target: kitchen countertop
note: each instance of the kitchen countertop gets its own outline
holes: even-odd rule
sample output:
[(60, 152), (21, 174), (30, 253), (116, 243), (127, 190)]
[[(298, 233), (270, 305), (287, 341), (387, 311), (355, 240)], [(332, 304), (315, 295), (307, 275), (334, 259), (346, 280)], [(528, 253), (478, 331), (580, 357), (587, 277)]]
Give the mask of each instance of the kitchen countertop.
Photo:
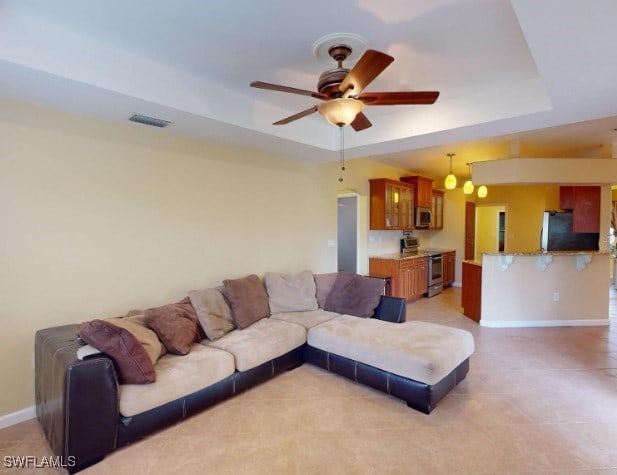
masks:
[(424, 249), (420, 250), (416, 253), (393, 253), (378, 255), (369, 256), (369, 258), (374, 258), (392, 260), (396, 260), (413, 259), (423, 257), (427, 257), (439, 253), (451, 252), (455, 252), (455, 249), (435, 249), (431, 248), (429, 249)]
[(464, 259), (463, 264), (465, 264), (473, 265), (481, 267), (482, 265), (481, 261), (473, 260), (465, 260)]
[(612, 251), (607, 251), (603, 250), (597, 251), (593, 251), (534, 251), (512, 252), (501, 252), (493, 253), (487, 252), (482, 255), (492, 256), (539, 256), (546, 255), (563, 256), (567, 256), (571, 255), (574, 256), (583, 254), (600, 255), (612, 255), (616, 254)]

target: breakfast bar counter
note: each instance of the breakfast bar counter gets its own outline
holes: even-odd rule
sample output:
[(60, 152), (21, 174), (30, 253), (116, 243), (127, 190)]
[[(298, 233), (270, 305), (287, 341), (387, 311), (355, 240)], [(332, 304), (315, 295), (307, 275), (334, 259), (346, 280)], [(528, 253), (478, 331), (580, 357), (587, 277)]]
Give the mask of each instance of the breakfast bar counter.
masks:
[(491, 327), (562, 326), (609, 325), (609, 263), (612, 253), (607, 251), (563, 251), (549, 252), (533, 251), (531, 252), (499, 253), (484, 253), (482, 257), (481, 312), (480, 325)]

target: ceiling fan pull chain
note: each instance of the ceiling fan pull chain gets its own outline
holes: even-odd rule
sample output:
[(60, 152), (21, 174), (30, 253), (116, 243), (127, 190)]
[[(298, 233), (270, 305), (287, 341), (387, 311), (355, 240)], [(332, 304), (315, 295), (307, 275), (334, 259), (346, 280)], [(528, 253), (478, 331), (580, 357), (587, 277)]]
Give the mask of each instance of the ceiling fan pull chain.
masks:
[(339, 182), (343, 182), (343, 178), (342, 176), (345, 169), (344, 154), (344, 128), (343, 126), (339, 126), (340, 132), (340, 146), (339, 163), (340, 169), (339, 178)]

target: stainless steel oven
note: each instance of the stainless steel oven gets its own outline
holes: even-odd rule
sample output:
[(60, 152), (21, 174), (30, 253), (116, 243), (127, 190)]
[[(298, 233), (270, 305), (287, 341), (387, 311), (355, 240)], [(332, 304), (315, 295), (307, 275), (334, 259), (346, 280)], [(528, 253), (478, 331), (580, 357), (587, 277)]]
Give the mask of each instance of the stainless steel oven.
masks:
[(428, 255), (428, 263), (427, 282), (428, 286), (427, 297), (431, 297), (440, 293), (443, 291), (443, 261), (442, 254), (438, 253)]

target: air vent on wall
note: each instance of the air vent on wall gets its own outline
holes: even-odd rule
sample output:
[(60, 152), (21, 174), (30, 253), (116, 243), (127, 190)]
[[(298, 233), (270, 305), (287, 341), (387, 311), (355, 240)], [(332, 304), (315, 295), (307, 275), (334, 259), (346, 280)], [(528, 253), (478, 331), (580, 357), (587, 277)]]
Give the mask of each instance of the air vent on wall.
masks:
[(167, 127), (172, 122), (161, 119), (151, 117), (139, 114), (134, 114), (128, 119), (131, 121), (151, 126), (162, 128)]

